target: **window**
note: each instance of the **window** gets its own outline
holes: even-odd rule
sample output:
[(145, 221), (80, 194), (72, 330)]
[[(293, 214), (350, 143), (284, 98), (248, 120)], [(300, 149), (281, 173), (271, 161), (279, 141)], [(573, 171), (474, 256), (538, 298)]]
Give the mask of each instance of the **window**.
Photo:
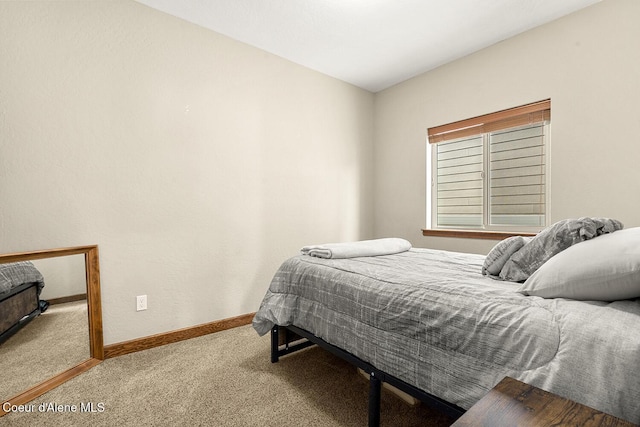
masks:
[(539, 102), (429, 129), (428, 134), (430, 146), (429, 157), (430, 182), (428, 199), (428, 223), (435, 229), (465, 229), (523, 231), (538, 231), (546, 225), (548, 204), (547, 199), (547, 153), (550, 116), (550, 100)]

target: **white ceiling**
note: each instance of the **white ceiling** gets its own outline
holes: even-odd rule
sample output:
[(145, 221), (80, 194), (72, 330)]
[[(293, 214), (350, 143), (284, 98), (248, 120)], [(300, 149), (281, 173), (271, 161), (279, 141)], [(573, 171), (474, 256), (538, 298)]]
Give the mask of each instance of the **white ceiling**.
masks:
[(441, 65), (600, 1), (596, 0), (136, 0), (141, 3), (282, 57), (299, 64), (371, 91), (376, 92)]

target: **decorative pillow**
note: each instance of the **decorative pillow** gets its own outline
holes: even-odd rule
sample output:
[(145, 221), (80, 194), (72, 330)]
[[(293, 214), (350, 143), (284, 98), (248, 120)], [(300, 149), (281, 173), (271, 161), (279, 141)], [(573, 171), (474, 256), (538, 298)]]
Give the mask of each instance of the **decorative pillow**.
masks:
[(617, 231), (573, 245), (551, 258), (528, 278), (518, 291), (525, 295), (532, 295), (548, 298), (567, 298), (579, 300), (593, 300), (610, 301), (640, 297), (640, 227)]
[(516, 252), (525, 245), (525, 243), (531, 238), (525, 238), (522, 236), (513, 236), (502, 240), (493, 247), (486, 257), (482, 269), (482, 274), (485, 275), (498, 276), (503, 267), (509, 258)]
[(559, 221), (538, 233), (526, 246), (507, 261), (500, 273), (500, 279), (510, 281), (523, 282), (527, 279), (548, 260), (562, 251), (575, 244), (588, 240), (606, 233), (610, 233), (623, 228), (623, 224), (615, 219), (582, 217), (578, 219), (567, 219)]

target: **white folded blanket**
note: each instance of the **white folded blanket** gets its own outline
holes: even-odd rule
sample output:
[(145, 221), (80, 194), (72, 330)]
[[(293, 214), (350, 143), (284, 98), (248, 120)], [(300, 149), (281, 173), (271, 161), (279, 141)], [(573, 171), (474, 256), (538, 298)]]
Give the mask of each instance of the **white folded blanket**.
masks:
[(334, 258), (332, 259), (385, 255), (400, 253), (411, 249), (411, 243), (404, 239), (398, 238), (380, 238), (382, 239), (367, 240), (352, 242), (334, 243), (306, 246), (301, 249), (301, 254), (323, 258)]

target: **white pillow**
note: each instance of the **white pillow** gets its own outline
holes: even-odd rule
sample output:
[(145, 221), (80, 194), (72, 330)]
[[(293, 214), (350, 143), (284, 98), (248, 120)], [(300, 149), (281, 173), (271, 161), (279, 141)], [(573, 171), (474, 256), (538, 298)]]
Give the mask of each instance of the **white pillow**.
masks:
[(525, 281), (518, 291), (525, 295), (532, 295), (548, 298), (567, 298), (579, 300), (593, 300), (610, 301), (640, 297), (640, 226), (613, 232), (573, 245), (549, 259)]

